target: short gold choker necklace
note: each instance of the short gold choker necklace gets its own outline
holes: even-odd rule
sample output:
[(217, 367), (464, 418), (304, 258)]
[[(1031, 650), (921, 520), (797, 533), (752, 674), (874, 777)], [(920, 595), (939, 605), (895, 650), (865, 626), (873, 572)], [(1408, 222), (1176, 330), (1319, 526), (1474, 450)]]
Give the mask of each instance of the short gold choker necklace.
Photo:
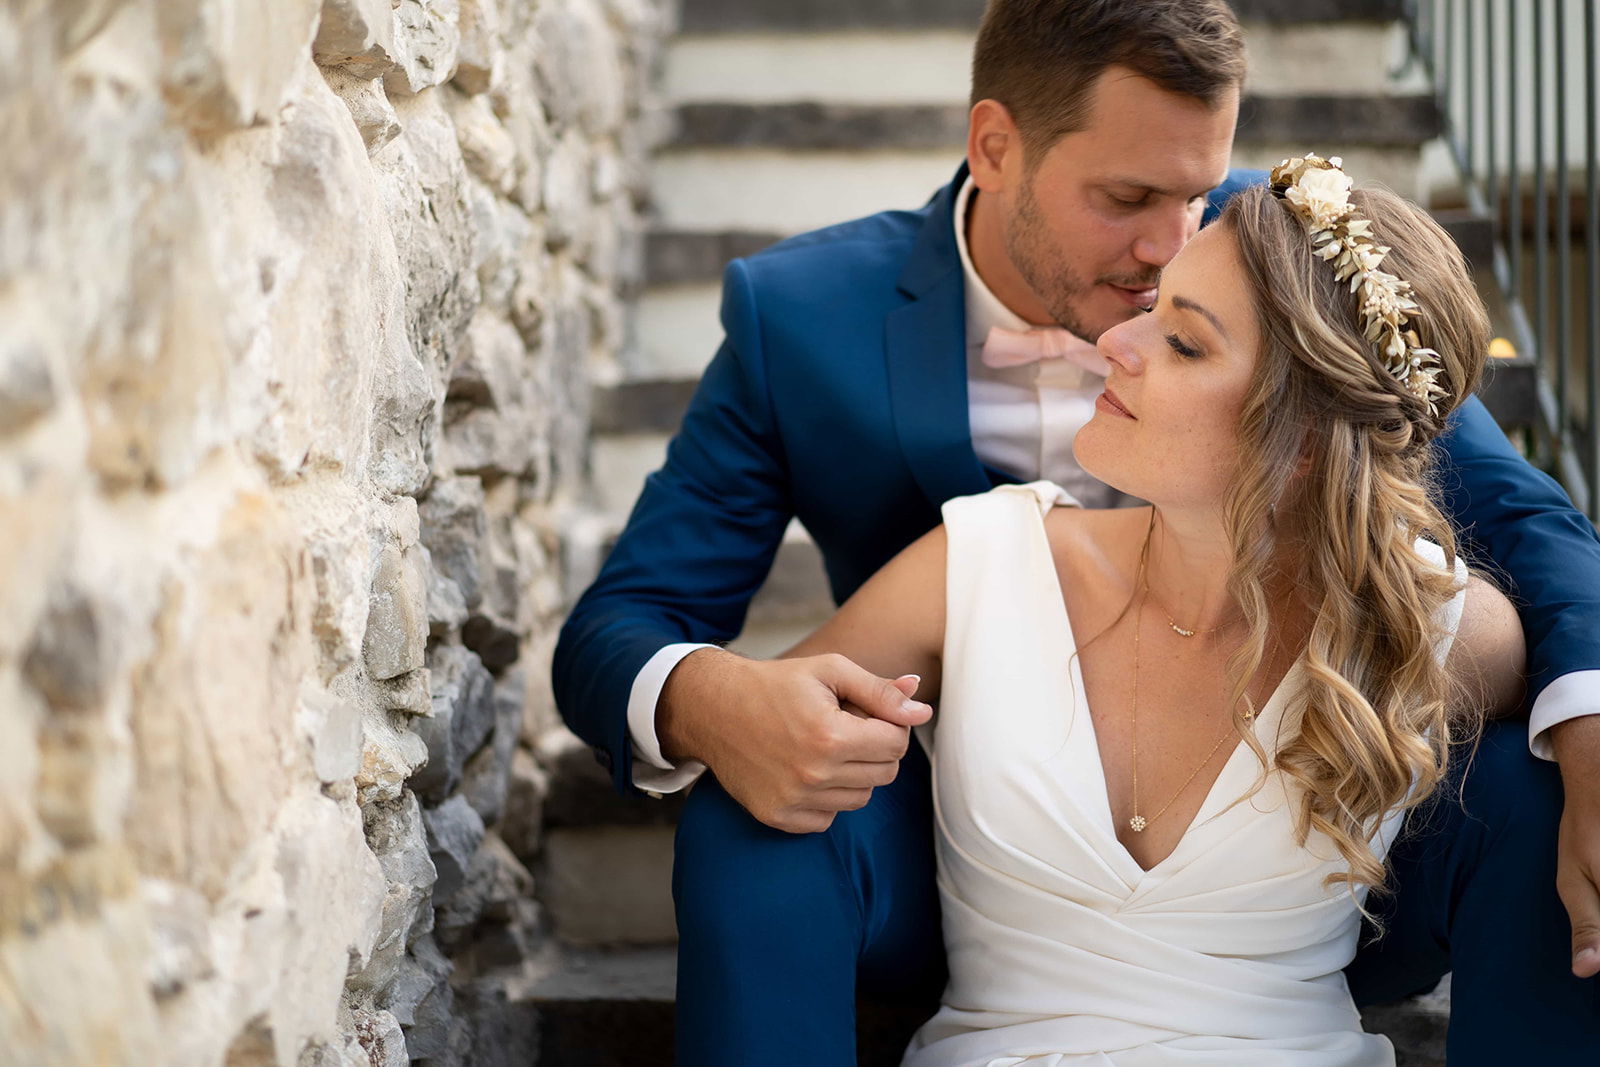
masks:
[(1155, 511), (1152, 507), (1150, 526), (1147, 530), (1146, 542), (1141, 552), (1140, 567), (1142, 595), (1148, 599), (1153, 599), (1167, 620), (1170, 629), (1181, 637), (1192, 638), (1196, 636), (1213, 634), (1231, 625), (1235, 620), (1231, 620), (1207, 629), (1187, 628), (1178, 624), (1162, 602), (1151, 594), (1148, 585), (1146, 565), (1150, 538), (1155, 522)]

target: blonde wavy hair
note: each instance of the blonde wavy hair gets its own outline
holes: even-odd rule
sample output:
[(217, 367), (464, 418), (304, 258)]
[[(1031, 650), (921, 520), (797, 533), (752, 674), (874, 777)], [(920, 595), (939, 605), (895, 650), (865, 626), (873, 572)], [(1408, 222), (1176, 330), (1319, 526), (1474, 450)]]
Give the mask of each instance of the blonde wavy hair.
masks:
[[(1260, 185), (1235, 196), (1217, 223), (1235, 236), (1262, 335), (1257, 375), (1245, 402), (1240, 429), (1241, 461), (1225, 514), (1235, 560), (1229, 588), (1249, 625), (1248, 638), (1230, 661), (1241, 733), (1266, 766), (1267, 756), (1243, 720), (1248, 685), (1269, 654), (1274, 626), (1273, 598), (1292, 586), (1313, 621), (1305, 651), (1304, 714), (1299, 734), (1279, 749), (1273, 765), (1302, 787), (1296, 829), (1302, 844), (1313, 829), (1330, 837), (1349, 867), (1328, 881), (1382, 887), (1386, 871), (1373, 846), (1385, 814), (1419, 805), (1445, 776), (1452, 744), (1475, 735), (1474, 723), (1451, 718), (1452, 686), (1435, 652), (1442, 637), (1436, 613), (1457, 592), (1455, 538), (1432, 492), (1432, 442), (1480, 380), (1489, 338), (1488, 319), (1459, 251), (1441, 228), (1421, 210), (1385, 190), (1355, 190), (1350, 197), (1360, 216), (1371, 220), (1373, 240), (1391, 248), (1382, 268), (1411, 283), (1419, 309), (1411, 321), (1423, 344), (1439, 352), (1445, 393), (1434, 414), (1386, 370), (1380, 352), (1361, 335), (1358, 299), (1313, 252), (1304, 227), (1282, 200)], [(1415, 550), (1419, 536), (1440, 545), (1452, 566), (1443, 570)]]

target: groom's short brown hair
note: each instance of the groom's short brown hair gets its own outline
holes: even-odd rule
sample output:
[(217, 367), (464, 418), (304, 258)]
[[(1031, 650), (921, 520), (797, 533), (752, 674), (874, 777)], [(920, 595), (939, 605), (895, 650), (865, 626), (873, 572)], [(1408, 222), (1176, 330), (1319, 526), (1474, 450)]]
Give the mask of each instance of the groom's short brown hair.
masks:
[(989, 0), (974, 48), (971, 103), (993, 98), (1009, 109), (1034, 162), (1062, 136), (1086, 125), (1090, 90), (1097, 77), (1109, 66), (1126, 66), (1169, 91), (1195, 97), (1214, 107), (1225, 90), (1242, 82), (1245, 72), (1243, 38), (1237, 19), (1225, 0)]

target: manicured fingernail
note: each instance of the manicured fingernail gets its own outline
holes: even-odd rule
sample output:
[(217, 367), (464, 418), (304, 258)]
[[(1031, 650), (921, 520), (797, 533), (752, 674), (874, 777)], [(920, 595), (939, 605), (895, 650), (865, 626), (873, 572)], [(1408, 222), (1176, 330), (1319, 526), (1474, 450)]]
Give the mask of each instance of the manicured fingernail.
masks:
[(902, 710), (909, 713), (919, 714), (926, 711), (931, 711), (931, 707), (924, 703), (908, 699), (901, 704)]
[(917, 674), (908, 674), (902, 676), (902, 679), (908, 678), (912, 680), (916, 685), (920, 686), (921, 680), (921, 676)]

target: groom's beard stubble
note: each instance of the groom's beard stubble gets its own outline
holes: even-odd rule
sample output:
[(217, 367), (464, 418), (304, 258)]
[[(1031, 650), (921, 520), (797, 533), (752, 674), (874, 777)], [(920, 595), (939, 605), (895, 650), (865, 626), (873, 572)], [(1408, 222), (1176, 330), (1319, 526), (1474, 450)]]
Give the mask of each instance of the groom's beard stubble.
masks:
[(1103, 331), (1138, 313), (1131, 308), (1111, 321), (1092, 321), (1084, 305), (1094, 296), (1099, 285), (1113, 285), (1136, 290), (1155, 288), (1161, 275), (1158, 268), (1134, 274), (1105, 276), (1088, 283), (1068, 263), (1068, 250), (1053, 246), (1031, 180), (1024, 182), (1005, 232), (1005, 249), (1014, 266), (1058, 325), (1086, 341), (1096, 342)]

